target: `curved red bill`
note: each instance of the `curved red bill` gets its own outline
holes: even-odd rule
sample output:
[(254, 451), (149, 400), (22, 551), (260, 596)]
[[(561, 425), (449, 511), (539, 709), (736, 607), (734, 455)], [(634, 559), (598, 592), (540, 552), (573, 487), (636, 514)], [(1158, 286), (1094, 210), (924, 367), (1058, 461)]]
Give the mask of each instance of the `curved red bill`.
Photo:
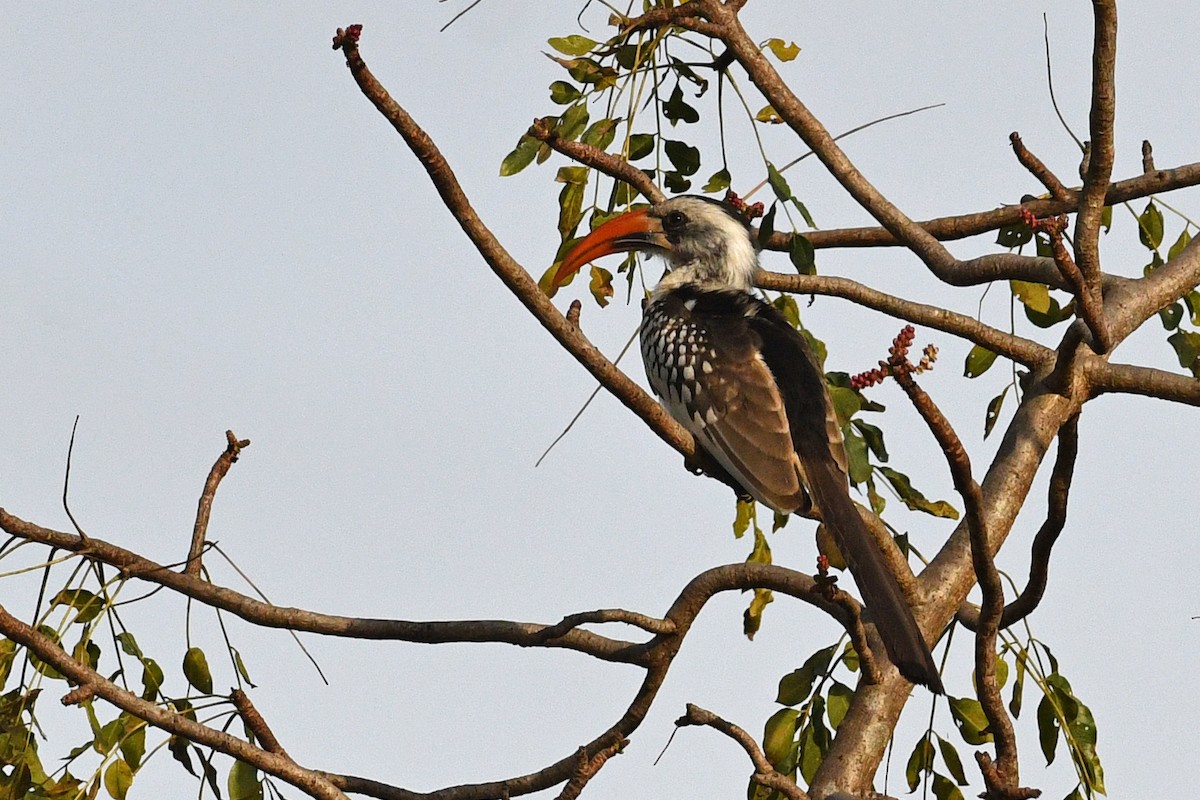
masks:
[(578, 242), (561, 263), (553, 278), (552, 286), (555, 290), (566, 283), (584, 264), (609, 254), (653, 247), (666, 247), (659, 220), (649, 216), (647, 209), (639, 209), (622, 215), (603, 224)]

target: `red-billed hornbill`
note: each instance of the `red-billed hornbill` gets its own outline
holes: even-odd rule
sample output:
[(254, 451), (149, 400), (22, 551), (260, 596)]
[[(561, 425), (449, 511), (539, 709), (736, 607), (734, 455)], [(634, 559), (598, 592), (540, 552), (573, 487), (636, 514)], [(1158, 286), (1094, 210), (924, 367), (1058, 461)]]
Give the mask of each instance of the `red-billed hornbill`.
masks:
[(556, 277), (563, 279), (591, 260), (616, 252), (639, 250), (664, 256), (669, 268), (645, 305), (640, 337), (642, 355), (650, 385), (668, 411), (694, 436), (696, 442), (748, 494), (781, 514), (814, 507), (845, 558), (892, 660), (907, 679), (942, 693), (938, 671), (911, 610), (872, 533), (850, 496), (844, 443), (823, 374), (807, 342), (776, 309), (751, 293), (759, 256), (748, 223), (729, 205), (700, 196), (679, 196), (607, 221), (578, 243), (562, 263)]

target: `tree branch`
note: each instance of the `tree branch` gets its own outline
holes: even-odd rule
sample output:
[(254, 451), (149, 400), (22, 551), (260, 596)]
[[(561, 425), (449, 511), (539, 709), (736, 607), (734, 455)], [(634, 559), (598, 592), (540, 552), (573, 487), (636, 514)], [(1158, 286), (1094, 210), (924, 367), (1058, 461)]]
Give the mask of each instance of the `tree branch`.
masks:
[[(25, 647), (80, 687), (154, 726), (237, 758), (285, 781), (315, 798), (334, 800), (347, 800), (344, 794), (321, 774), (301, 767), (286, 756), (261, 749), (221, 731), (215, 730), (128, 692), (72, 658), (55, 642), (9, 614), (0, 606), (0, 633)], [(79, 700), (78, 689), (67, 696), (73, 700)]]
[(792, 800), (808, 800), (808, 796), (791, 777), (776, 771), (754, 739), (747, 731), (707, 710), (688, 702), (685, 715), (675, 721), (676, 727), (699, 726), (711, 727), (731, 738), (745, 750), (756, 770), (751, 779), (756, 783), (779, 792)]
[(1142, 366), (1094, 361), (1088, 365), (1088, 379), (1094, 394), (1115, 393), (1135, 394), (1200, 407), (1200, 381), (1193, 377)]
[(657, 435), (687, 458), (695, 456), (695, 444), (691, 436), (660, 405), (610, 361), (574, 326), (570, 324), (541, 290), (534, 279), (504, 248), (474, 211), (447, 161), (430, 137), (390, 95), (368, 69), (359, 52), (356, 29), (339, 30), (333, 46), (344, 51), (348, 68), (363, 93), (401, 136), (425, 169), (447, 208), (489, 266), (505, 285), (555, 339), (623, 404), (645, 422)]
[(528, 135), (546, 144), (556, 151), (577, 162), (630, 185), (653, 203), (659, 202), (666, 197), (647, 174), (624, 159), (606, 152), (594, 146), (581, 142), (562, 138), (546, 121), (540, 119), (535, 121), (529, 130)]
[[(1014, 601), (1005, 606), (999, 622), (999, 629), (1007, 628), (1029, 615), (1040, 604), (1048, 582), (1049, 563), (1053, 547), (1065, 525), (1069, 495), (1078, 449), (1078, 416), (1070, 419), (1059, 432), (1058, 452), (1049, 482), (1047, 516), (1034, 538), (1031, 549), (1030, 571), (1027, 585)], [(980, 624), (980, 608), (965, 602), (957, 615), (957, 620), (973, 632), (977, 632)]]
[(221, 481), (228, 472), (232, 464), (237, 461), (241, 450), (250, 445), (250, 439), (238, 440), (231, 430), (226, 430), (227, 447), (217, 459), (210, 471), (200, 498), (188, 557), (183, 572), (193, 577), (199, 577), (201, 573), (203, 551), (215, 493)]
[(1054, 173), (1035, 155), (1026, 148), (1018, 132), (1014, 131), (1010, 134), (1010, 141), (1017, 159), (1047, 190), (1052, 198), (1061, 202), (1069, 199), (1070, 193)]
[(1054, 357), (1054, 351), (1036, 342), (996, 329), (968, 316), (937, 307), (898, 298), (847, 278), (831, 276), (782, 274), (760, 270), (756, 275), (756, 284), (762, 288), (801, 294), (814, 294), (838, 297), (902, 320), (932, 328), (961, 337), (1029, 367), (1048, 362)]

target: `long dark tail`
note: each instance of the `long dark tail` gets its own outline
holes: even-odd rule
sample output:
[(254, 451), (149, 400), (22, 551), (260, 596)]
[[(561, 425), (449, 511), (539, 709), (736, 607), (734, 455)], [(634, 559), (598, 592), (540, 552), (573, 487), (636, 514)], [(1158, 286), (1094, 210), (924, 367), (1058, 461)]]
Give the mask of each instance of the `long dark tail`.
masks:
[(820, 464), (806, 464), (809, 487), (824, 522), (846, 560), (892, 661), (907, 680), (924, 685), (937, 694), (944, 693), (937, 667), (906, 599), (858, 508), (847, 492), (845, 474), (829, 459), (820, 459)]

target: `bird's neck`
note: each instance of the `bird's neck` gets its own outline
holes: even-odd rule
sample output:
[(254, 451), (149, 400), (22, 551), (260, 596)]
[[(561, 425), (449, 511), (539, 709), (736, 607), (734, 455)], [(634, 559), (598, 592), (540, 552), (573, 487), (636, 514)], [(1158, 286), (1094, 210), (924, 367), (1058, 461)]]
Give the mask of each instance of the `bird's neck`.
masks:
[(660, 294), (685, 285), (693, 285), (705, 288), (751, 292), (754, 285), (753, 280), (758, 267), (757, 253), (751, 240), (747, 237), (724, 242), (721, 246), (701, 253), (677, 253), (675, 258), (671, 259), (670, 270), (655, 288), (654, 294)]

